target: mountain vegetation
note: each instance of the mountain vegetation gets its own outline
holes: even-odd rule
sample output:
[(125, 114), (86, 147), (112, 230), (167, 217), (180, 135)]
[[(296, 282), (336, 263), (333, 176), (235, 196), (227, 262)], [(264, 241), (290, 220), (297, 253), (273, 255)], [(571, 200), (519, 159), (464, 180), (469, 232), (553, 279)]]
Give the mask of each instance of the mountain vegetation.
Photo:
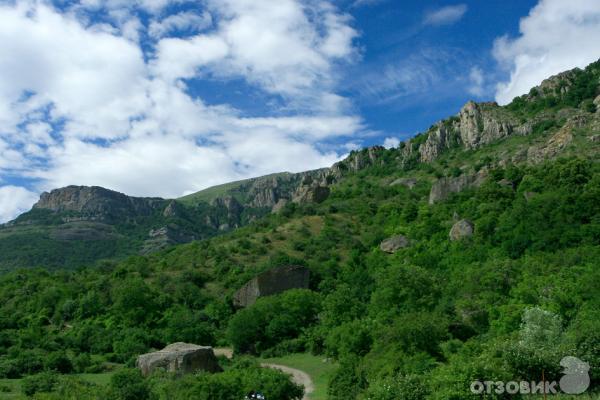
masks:
[[(0, 230), (1, 263), (7, 271), (0, 276), (0, 378), (22, 378), (23, 393), (41, 399), (239, 399), (258, 386), (270, 400), (299, 398), (302, 391), (279, 372), (260, 368), (254, 357), (278, 357), (293, 353), (312, 353), (335, 361), (338, 366), (329, 381), (328, 398), (374, 400), (482, 398), (469, 390), (473, 381), (532, 381), (561, 379), (560, 359), (570, 354), (590, 363), (591, 391), (600, 383), (600, 167), (598, 160), (600, 141), (600, 65), (599, 61), (584, 69), (559, 74), (503, 108), (493, 103), (468, 103), (459, 113), (394, 149), (373, 148), (357, 151), (331, 168), (299, 174), (282, 174), (231, 184), (177, 201), (128, 198), (103, 189), (73, 188), (45, 195), (36, 207)], [(144, 379), (134, 368), (137, 355), (177, 342), (234, 347), (235, 360), (220, 360), (226, 372), (178, 377), (159, 373)], [(255, 304), (238, 311), (233, 304), (233, 294), (251, 278), (276, 266), (303, 265), (311, 271), (309, 287), (258, 299)], [(170, 228), (190, 240), (164, 240), (160, 246), (147, 246), (148, 232)], [(73, 374), (116, 371), (107, 387), (84, 382)], [(402, 236), (395, 248), (379, 247), (384, 239)], [(491, 394), (486, 398), (506, 398), (506, 394)]]

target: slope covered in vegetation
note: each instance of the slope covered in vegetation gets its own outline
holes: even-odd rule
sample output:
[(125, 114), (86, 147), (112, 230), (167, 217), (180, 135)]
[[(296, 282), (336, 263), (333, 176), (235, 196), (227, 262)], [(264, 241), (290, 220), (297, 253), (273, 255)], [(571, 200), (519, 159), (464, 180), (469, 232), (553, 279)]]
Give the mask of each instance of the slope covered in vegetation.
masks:
[[(539, 381), (543, 370), (547, 380), (559, 380), (563, 355), (577, 356), (591, 365), (592, 391), (600, 381), (600, 296), (600, 166), (598, 162), (598, 111), (589, 105), (599, 93), (582, 84), (581, 98), (529, 108), (523, 102), (537, 104), (542, 95), (535, 92), (505, 108), (489, 105), (495, 117), (483, 113), (482, 134), (499, 113), (507, 113), (532, 129), (528, 134), (512, 134), (483, 145), (466, 146), (470, 137), (460, 135), (459, 119), (451, 118), (397, 149), (369, 149), (353, 154), (349, 160), (364, 160), (360, 169), (341, 165), (343, 176), (330, 186), (332, 192), (323, 203), (288, 203), (280, 210), (223, 235), (120, 261), (104, 261), (75, 271), (17, 270), (0, 276), (0, 377), (29, 379), (38, 391), (54, 391), (46, 398), (93, 398), (101, 391), (66, 375), (76, 372), (100, 372), (122, 364), (132, 368), (136, 355), (177, 341), (233, 347), (238, 355), (276, 357), (291, 353), (308, 352), (335, 360), (339, 366), (329, 382), (330, 399), (453, 399), (480, 398), (470, 393), (471, 381)], [(251, 361), (240, 359), (223, 374), (190, 376), (182, 380), (159, 374), (144, 380), (128, 368), (120, 371), (103, 398), (238, 399), (250, 382), (270, 390), (269, 400), (293, 398), (295, 388), (276, 392), (290, 383), (275, 372), (265, 372)], [(232, 304), (232, 294), (257, 273), (284, 264), (302, 264), (311, 270), (310, 288), (259, 299), (253, 306), (237, 311)], [(409, 245), (391, 254), (380, 250), (381, 241), (395, 235), (404, 235)], [(471, 221), (474, 233), (453, 241), (448, 234), (458, 220)], [(597, 64), (582, 73), (597, 83)], [(428, 162), (416, 160), (416, 153), (435, 156)], [(559, 98), (563, 90), (543, 94)], [(126, 390), (140, 390), (129, 397)]]

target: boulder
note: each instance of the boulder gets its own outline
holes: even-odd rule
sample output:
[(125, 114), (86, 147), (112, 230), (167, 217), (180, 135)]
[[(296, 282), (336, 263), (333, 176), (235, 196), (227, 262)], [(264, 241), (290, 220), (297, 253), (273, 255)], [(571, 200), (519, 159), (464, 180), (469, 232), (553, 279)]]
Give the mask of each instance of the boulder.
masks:
[(234, 294), (234, 305), (238, 307), (247, 307), (255, 303), (258, 298), (281, 293), (291, 289), (306, 289), (309, 285), (310, 272), (306, 267), (294, 265), (287, 265), (278, 267), (267, 271), (257, 276), (249, 281)]
[(474, 226), (472, 222), (466, 219), (462, 219), (454, 224), (451, 229), (449, 234), (450, 240), (455, 241), (463, 239), (472, 236), (474, 232)]
[(309, 186), (307, 185), (303, 185), (298, 188), (292, 199), (293, 202), (298, 203), (320, 203), (324, 201), (328, 198), (330, 194), (330, 190), (328, 186), (314, 185)]
[(429, 200), (429, 204), (433, 204), (439, 201), (442, 201), (446, 199), (453, 193), (457, 193), (469, 188), (480, 187), (487, 177), (487, 173), (483, 170), (478, 173), (473, 175), (463, 175), (456, 177), (439, 178), (433, 185), (430, 192)]
[(207, 347), (184, 343), (175, 343), (169, 345), (160, 351), (149, 353), (138, 356), (136, 364), (144, 376), (147, 376), (157, 369), (162, 369), (168, 372), (183, 374), (199, 371), (204, 371), (212, 373), (222, 371), (214, 354), (212, 347)]
[(404, 248), (409, 247), (410, 243), (409, 239), (402, 235), (398, 235), (385, 239), (380, 245), (380, 249), (385, 252), (390, 253), (394, 253), (399, 250)]

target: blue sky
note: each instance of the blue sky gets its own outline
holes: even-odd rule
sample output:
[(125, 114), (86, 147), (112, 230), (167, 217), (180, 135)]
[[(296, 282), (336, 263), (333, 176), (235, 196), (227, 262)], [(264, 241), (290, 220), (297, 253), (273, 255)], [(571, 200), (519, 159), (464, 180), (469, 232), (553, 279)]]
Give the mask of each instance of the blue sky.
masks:
[(371, 145), (393, 146), (458, 111), (467, 100), (508, 102), (552, 74), (597, 60), (600, 56), (600, 2), (592, 0), (421, 1), (353, 0), (0, 0), (0, 223), (29, 208), (42, 191), (71, 184), (103, 186), (132, 195), (176, 197), (224, 182), (281, 171), (299, 171), (331, 165), (353, 149)]

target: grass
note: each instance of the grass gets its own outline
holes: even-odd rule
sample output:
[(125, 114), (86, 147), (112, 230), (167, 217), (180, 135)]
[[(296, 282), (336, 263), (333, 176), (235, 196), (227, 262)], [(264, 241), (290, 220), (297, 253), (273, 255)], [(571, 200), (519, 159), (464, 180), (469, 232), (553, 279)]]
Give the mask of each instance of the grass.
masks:
[(0, 399), (5, 400), (3, 399), (10, 400), (22, 399), (25, 397), (21, 395), (20, 384), (20, 379), (0, 379)]
[[(23, 400), (28, 398), (21, 393), (21, 379), (0, 379), (0, 400)], [(108, 373), (86, 374), (79, 374), (69, 375), (88, 382), (102, 386), (106, 386), (110, 383), (110, 379), (114, 372), (106, 372)]]
[(310, 354), (303, 354), (294, 354), (276, 358), (261, 359), (260, 362), (282, 365), (297, 369), (306, 373), (312, 378), (315, 388), (315, 390), (311, 396), (311, 400), (327, 400), (327, 386), (330, 377), (336, 368), (336, 365), (329, 361), (324, 361), (323, 356), (314, 356)]

